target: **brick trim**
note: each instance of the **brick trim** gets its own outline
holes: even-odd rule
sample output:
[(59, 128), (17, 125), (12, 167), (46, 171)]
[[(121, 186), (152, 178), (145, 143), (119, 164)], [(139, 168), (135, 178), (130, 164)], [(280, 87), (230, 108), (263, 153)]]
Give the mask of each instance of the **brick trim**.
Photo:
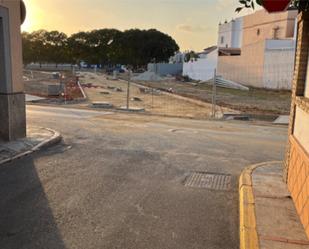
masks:
[(308, 163), (309, 161), (309, 154), (298, 140), (294, 135), (290, 135), (290, 140), (291, 144), (295, 146), (295, 147), (300, 149), (298, 151), (302, 157), (307, 159)]
[[(290, 115), (289, 136), (294, 133), (294, 126), (296, 110), (297, 102), (301, 105), (302, 101), (298, 100), (297, 101), (298, 97), (303, 97), (304, 95), (306, 79), (307, 69), (309, 50), (309, 12), (301, 12), (298, 16), (297, 23), (298, 21), (297, 40), (297, 44), (295, 60), (294, 76), (293, 80), (292, 89), (291, 114)], [(286, 153), (286, 157), (284, 171), (284, 179), (287, 183), (288, 179), (291, 153), (291, 146), (289, 141), (288, 143)]]
[(296, 97), (296, 106), (303, 110), (304, 111), (309, 114), (309, 98), (303, 97)]
[(309, 160), (309, 154), (295, 136), (291, 135), (289, 139), (291, 147), (291, 153), (288, 184), (288, 188), (291, 193), (297, 211), (309, 239), (309, 222), (308, 218), (309, 214)]

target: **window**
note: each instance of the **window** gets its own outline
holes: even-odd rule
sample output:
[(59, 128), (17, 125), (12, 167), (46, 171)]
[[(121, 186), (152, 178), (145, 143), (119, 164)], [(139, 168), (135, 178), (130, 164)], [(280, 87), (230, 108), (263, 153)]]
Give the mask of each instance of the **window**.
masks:
[(221, 44), (225, 43), (224, 42), (224, 36), (221, 36)]
[(279, 39), (279, 35), (280, 27), (279, 28), (278, 26), (274, 28), (273, 31), (273, 39)]
[(10, 53), (9, 38), (8, 36), (9, 32), (9, 21), (8, 23), (9, 18), (8, 9), (4, 8), (0, 6), (0, 92), (3, 93), (7, 93), (9, 90), (11, 86), (11, 78), (8, 76), (11, 75)]
[(261, 35), (260, 34), (260, 29), (257, 29), (257, 36)]

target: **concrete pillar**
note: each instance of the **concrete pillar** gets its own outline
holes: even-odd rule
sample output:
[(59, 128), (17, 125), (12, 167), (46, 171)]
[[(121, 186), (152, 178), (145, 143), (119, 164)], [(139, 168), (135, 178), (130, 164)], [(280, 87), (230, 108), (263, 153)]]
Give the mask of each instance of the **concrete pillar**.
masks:
[(26, 135), (26, 122), (24, 89), (22, 77), (22, 43), (20, 27), (21, 23), (21, 6), (20, 0), (0, 0), (0, 139), (2, 140), (9, 141), (25, 137)]

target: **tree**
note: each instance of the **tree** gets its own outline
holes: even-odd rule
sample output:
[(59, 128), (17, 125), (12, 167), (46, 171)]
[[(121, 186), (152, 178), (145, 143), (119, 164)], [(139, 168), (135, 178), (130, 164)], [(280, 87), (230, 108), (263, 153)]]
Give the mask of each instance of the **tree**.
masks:
[(32, 62), (41, 64), (48, 61), (48, 55), (45, 45), (46, 47), (46, 35), (47, 31), (43, 30), (39, 30), (29, 34), (29, 33), (24, 32), (23, 34), (22, 32), (23, 50), (24, 54), (23, 55), (25, 64), (28, 64)]
[(55, 31), (50, 31), (52, 32), (47, 32), (43, 35), (45, 35), (45, 43), (44, 47), (47, 57), (47, 62), (51, 63), (55, 63), (57, 68), (57, 64), (63, 63), (70, 62), (70, 58), (68, 58), (67, 43), (67, 35), (61, 32)]
[(132, 29), (124, 32), (122, 38), (120, 42), (122, 45), (123, 61), (127, 64), (131, 64), (135, 67), (145, 65), (151, 61), (155, 60), (157, 62), (163, 62), (167, 61), (175, 52), (179, 51), (179, 47), (173, 38), (161, 32), (154, 29), (146, 30)]
[(199, 57), (199, 55), (193, 51), (188, 51), (190, 52), (185, 53), (185, 56), (184, 61), (187, 62), (192, 61), (196, 61)]
[(94, 30), (89, 33), (88, 34), (88, 45), (89, 47), (92, 51), (93, 59), (92, 57), (93, 63), (94, 64), (99, 64), (103, 65), (105, 64), (109, 64), (112, 62), (116, 62), (116, 57), (117, 51), (114, 51), (118, 48), (115, 46), (117, 42), (116, 40), (121, 32), (119, 30), (113, 29), (102, 29), (98, 30)]
[(161, 32), (154, 29), (146, 30), (133, 29), (122, 32), (115, 29), (101, 29), (88, 32), (81, 32), (74, 34), (69, 37), (62, 32), (41, 30), (30, 33), (23, 33), (24, 61), (25, 65), (32, 62), (41, 63), (45, 62), (58, 64), (63, 63), (79, 64), (83, 61), (89, 64), (106, 65), (127, 64), (136, 67), (143, 66), (152, 61), (162, 62), (167, 60), (179, 50), (179, 47), (173, 38)]
[(87, 44), (87, 40), (88, 34), (85, 32), (81, 32), (74, 34), (69, 37), (67, 42), (68, 48), (68, 52), (70, 56), (72, 63), (76, 64), (80, 64), (82, 60), (83, 61), (88, 61), (89, 53), (90, 53), (89, 48)]
[(31, 35), (29, 33), (25, 32), (22, 33), (22, 38), (23, 56), (23, 61), (25, 65), (30, 64), (32, 62), (33, 62), (35, 55), (35, 49), (31, 41)]

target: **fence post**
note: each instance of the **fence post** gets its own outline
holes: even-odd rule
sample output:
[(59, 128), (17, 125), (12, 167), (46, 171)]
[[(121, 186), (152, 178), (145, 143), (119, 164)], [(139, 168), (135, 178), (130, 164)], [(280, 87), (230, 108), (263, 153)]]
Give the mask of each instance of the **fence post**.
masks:
[(213, 87), (212, 103), (212, 117), (215, 118), (216, 116), (216, 68), (214, 71)]
[(152, 110), (154, 107), (154, 88), (152, 88)]
[(127, 93), (127, 110), (129, 109), (129, 105), (130, 99), (129, 101), (130, 95), (130, 86), (131, 76), (131, 72), (129, 69), (128, 74), (128, 78)]

